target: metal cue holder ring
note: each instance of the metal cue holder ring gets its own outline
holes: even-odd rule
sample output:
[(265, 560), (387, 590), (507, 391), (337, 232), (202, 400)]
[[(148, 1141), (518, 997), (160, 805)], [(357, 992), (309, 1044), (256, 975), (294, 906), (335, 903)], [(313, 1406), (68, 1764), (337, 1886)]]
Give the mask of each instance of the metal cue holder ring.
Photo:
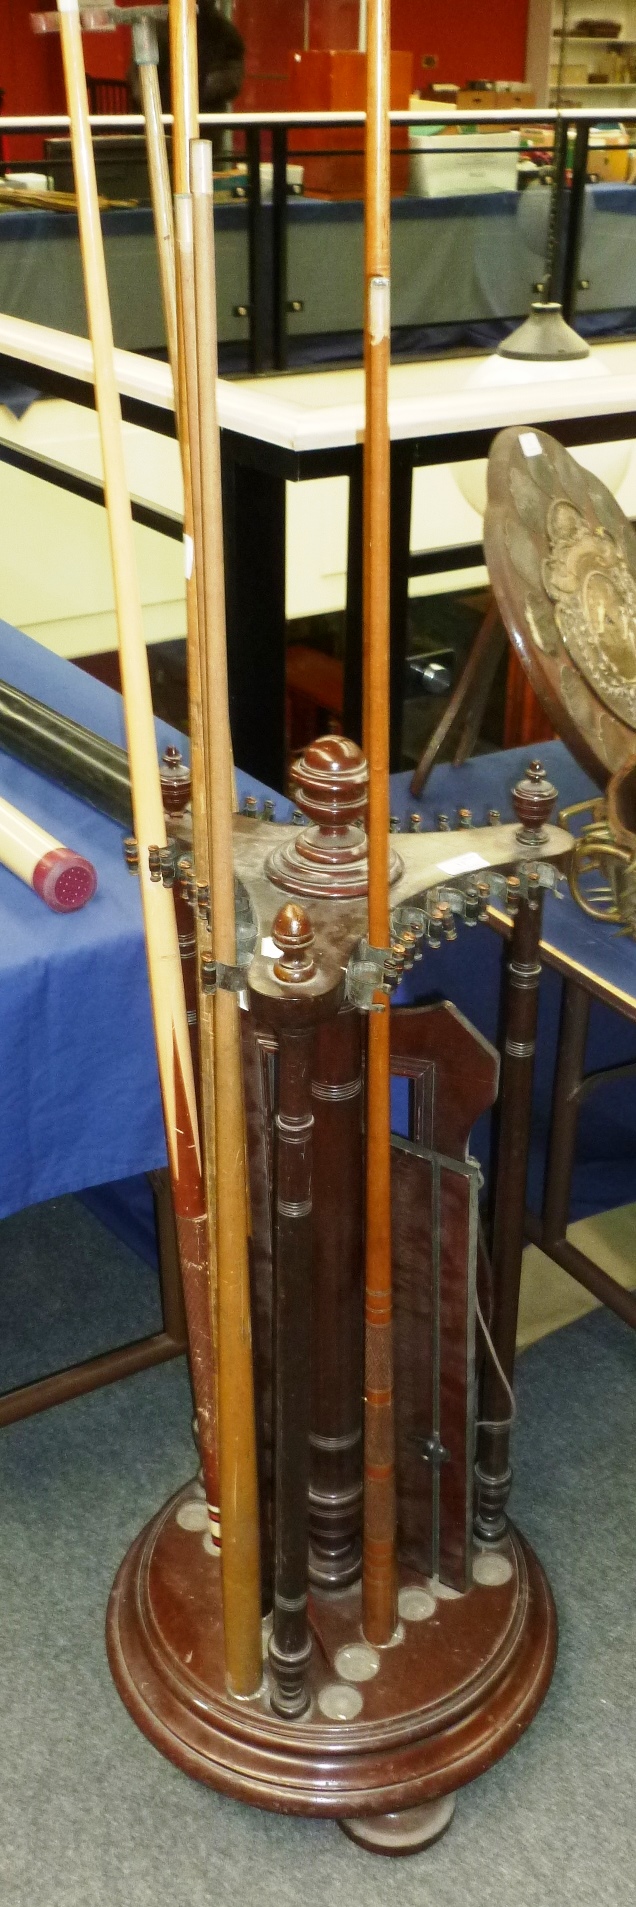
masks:
[(65, 846), (5, 799), (0, 796), (0, 862), (35, 892), (55, 913), (70, 913), (82, 907), (94, 896), (97, 885), (96, 870), (90, 861), (74, 850)]

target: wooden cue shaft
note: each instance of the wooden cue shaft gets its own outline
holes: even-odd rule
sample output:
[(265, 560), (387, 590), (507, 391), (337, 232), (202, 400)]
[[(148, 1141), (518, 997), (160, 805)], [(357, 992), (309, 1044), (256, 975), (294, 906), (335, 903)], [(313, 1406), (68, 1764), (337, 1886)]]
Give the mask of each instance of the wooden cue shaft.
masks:
[[(199, 470), (198, 401), (196, 386), (196, 350), (186, 357), (180, 260), (178, 250), (175, 259), (177, 290), (177, 375), (175, 385), (175, 406), (183, 476), (186, 565), (187, 668), (192, 788), (192, 830), (193, 862), (197, 887), (210, 894), (204, 709), (206, 702), (204, 678), (205, 657), (199, 606), (199, 574), (196, 563), (197, 536), (192, 473)], [(214, 1045), (214, 1012), (212, 996), (201, 989), (202, 962), (211, 957), (212, 945), (209, 917), (199, 908), (196, 917), (198, 967), (199, 1053), (205, 1175), (208, 1219), (209, 1306), (216, 1394), (217, 1378), (217, 1294)], [(189, 192), (189, 141), (198, 134), (198, 74), (195, 0), (169, 0), (170, 73), (173, 114), (172, 156), (175, 196)], [(219, 1492), (217, 1483), (217, 1534)]]
[[(188, 689), (193, 780), (193, 848), (197, 881), (209, 886), (208, 847), (204, 757), (204, 648), (200, 627), (195, 542), (193, 470), (199, 467), (198, 402), (196, 391), (196, 356), (191, 354), (186, 365), (179, 253), (176, 257), (177, 300), (177, 374), (175, 402), (183, 475), (185, 544), (187, 553), (186, 576)], [(196, 25), (196, 0), (169, 0), (170, 71), (173, 112), (172, 148), (174, 188), (176, 197), (189, 193), (189, 144), (198, 134), (198, 75)], [(188, 406), (188, 376), (190, 380), (191, 402)]]
[[(222, 1564), (226, 1675), (229, 1687), (240, 1696), (256, 1692), (262, 1679), (259, 1515), (254, 1392), (251, 1338), (247, 1203), (239, 1010), (237, 993), (219, 988), (214, 998), (217, 1191), (219, 1450), (223, 1537)], [(204, 570), (203, 590), (207, 656), (208, 707), (206, 723), (210, 749), (210, 851), (214, 952), (217, 960), (232, 967), (236, 962), (236, 944), (231, 795), (231, 759), (228, 702), (219, 430), (216, 406), (217, 348), (213, 213), (212, 147), (197, 140), (191, 149), (199, 398)]]
[(158, 77), (158, 48), (155, 24), (145, 16), (133, 25), (133, 49), (138, 70), (145, 129), (150, 189), (156, 238), (161, 294), (169, 362), (176, 392), (178, 378), (177, 314), (175, 244), (170, 177)]
[(206, 1212), (193, 1073), (173, 899), (163, 882), (150, 879), (149, 847), (167, 844), (129, 493), (125, 466), (120, 404), (114, 372), (114, 349), (89, 121), (78, 0), (58, 0), (61, 41), (70, 123), (86, 301), (92, 347), (114, 583), (135, 828), (157, 1054), (190, 1339), (192, 1371), (207, 1499), (212, 1520), (216, 1507), (216, 1437), (213, 1376), (207, 1298)]
[[(385, 948), (389, 942), (389, 532), (390, 454), (388, 416), (388, 379), (390, 356), (390, 0), (368, 0), (365, 177), (365, 379), (366, 413), (364, 460), (364, 586), (366, 743), (369, 767), (369, 938), (371, 946)], [(392, 1327), (390, 1139), (390, 1027), (388, 999), (379, 993), (368, 1028), (365, 1313), (365, 1441), (363, 1535), (363, 1630), (369, 1642), (388, 1644), (397, 1622), (396, 1528)]]
[(176, 254), (178, 265), (179, 301), (180, 378), (184, 399), (184, 422), (187, 427), (193, 567), (196, 595), (197, 616), (196, 631), (201, 687), (201, 717), (204, 742), (203, 761), (206, 813), (208, 805), (208, 767), (209, 751), (205, 745), (207, 698), (206, 663), (202, 593), (203, 561), (203, 533), (202, 529), (197, 356), (192, 211), (192, 200), (188, 191), (174, 195)]
[[(194, 560), (195, 537), (192, 468), (199, 465), (198, 426), (198, 402), (196, 396), (196, 360), (188, 362), (193, 399), (189, 409), (178, 252), (176, 259), (177, 299), (177, 378), (175, 388), (175, 404), (183, 474), (185, 547), (187, 552), (186, 577), (188, 692), (191, 740), (193, 839), (194, 862), (198, 881), (209, 886), (208, 850), (204, 758), (204, 698), (202, 678), (203, 648), (199, 623), (197, 570)], [(198, 134), (198, 78), (196, 24), (196, 0), (169, 0), (169, 26), (171, 89), (173, 112), (172, 158), (175, 196), (189, 193), (189, 144)]]

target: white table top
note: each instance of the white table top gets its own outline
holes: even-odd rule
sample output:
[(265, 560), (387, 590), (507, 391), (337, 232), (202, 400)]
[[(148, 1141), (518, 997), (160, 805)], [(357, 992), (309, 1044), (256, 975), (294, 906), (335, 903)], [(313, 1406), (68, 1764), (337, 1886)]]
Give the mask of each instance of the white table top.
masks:
[[(568, 363), (532, 366), (491, 356), (448, 358), (392, 365), (390, 376), (390, 428), (393, 441), (546, 421), (560, 419), (636, 413), (636, 341), (593, 346), (589, 358)], [(223, 427), (294, 453), (352, 447), (364, 439), (364, 373), (357, 368), (218, 381), (218, 418)], [(30, 364), (64, 372), (83, 381), (92, 382), (92, 349), (88, 340), (0, 314), (0, 350)], [(167, 364), (119, 349), (115, 353), (117, 382), (122, 396), (140, 399), (166, 410), (173, 409), (172, 378)]]

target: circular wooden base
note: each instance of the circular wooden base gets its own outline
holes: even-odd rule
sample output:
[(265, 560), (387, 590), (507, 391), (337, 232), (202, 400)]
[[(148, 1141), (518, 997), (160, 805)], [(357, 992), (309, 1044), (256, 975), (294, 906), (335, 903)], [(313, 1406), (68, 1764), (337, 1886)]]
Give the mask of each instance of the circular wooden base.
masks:
[[(107, 1623), (108, 1656), (116, 1685), (132, 1717), (157, 1748), (185, 1772), (234, 1797), (271, 1810), (339, 1819), (364, 1845), (404, 1851), (409, 1838), (408, 1816), (402, 1833), (378, 1820), (444, 1797), (485, 1770), (511, 1747), (532, 1719), (548, 1687), (556, 1654), (556, 1617), (545, 1575), (528, 1545), (513, 1530), (496, 1552), (500, 1564), (460, 1597), (424, 1582), (411, 1570), (402, 1573), (402, 1587), (428, 1588), (429, 1594), (401, 1599), (403, 1609), (420, 1611), (420, 1619), (402, 1619), (394, 1643), (380, 1652), (376, 1672), (352, 1679), (361, 1652), (341, 1653), (361, 1641), (359, 1585), (333, 1598), (315, 1595), (310, 1602), (313, 1648), (309, 1676), (312, 1702), (298, 1723), (283, 1722), (272, 1713), (265, 1639), (263, 1684), (256, 1698), (237, 1701), (224, 1685), (220, 1567), (205, 1532), (206, 1515), (198, 1484), (187, 1485), (151, 1522), (124, 1559), (111, 1594)], [(377, 1818), (377, 1840), (374, 1836), (369, 1816)]]

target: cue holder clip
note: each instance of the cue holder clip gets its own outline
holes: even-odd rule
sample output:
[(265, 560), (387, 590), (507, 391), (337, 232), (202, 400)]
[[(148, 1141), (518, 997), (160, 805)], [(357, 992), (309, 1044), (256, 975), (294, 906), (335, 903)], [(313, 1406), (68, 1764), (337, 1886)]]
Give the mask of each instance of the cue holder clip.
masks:
[[(174, 887), (175, 879), (179, 876), (180, 884), (183, 892), (183, 884), (181, 871), (182, 863), (178, 858), (176, 844), (170, 843), (162, 846), (154, 844), (148, 847), (148, 863), (150, 878), (153, 883), (163, 882), (164, 886), (170, 889)], [(122, 843), (124, 858), (128, 869), (131, 874), (139, 873), (139, 847), (135, 836), (126, 836)]]
[(276, 815), (276, 803), (273, 797), (264, 798), (261, 809), (258, 797), (249, 794), (244, 797), (241, 808), (241, 813), (245, 818), (256, 820), (260, 818), (269, 822), (275, 821)]
[(389, 993), (395, 984), (387, 975), (391, 968), (392, 948), (377, 948), (370, 946), (368, 940), (363, 936), (350, 956), (346, 971), (345, 986), (345, 999), (349, 1004), (366, 1013), (384, 1010), (382, 1004), (374, 998), (378, 992)]
[(234, 883), (235, 913), (236, 963), (221, 963), (208, 954), (203, 955), (201, 963), (201, 984), (203, 993), (214, 993), (218, 988), (242, 994), (246, 986), (247, 976), (259, 937), (258, 925), (249, 894), (243, 882), (236, 876)]
[(202, 992), (209, 995), (220, 989), (237, 993), (244, 992), (248, 969), (247, 965), (235, 965), (219, 962), (209, 955), (203, 955), (201, 961), (201, 984)]
[(422, 911), (406, 907), (397, 910), (391, 922), (392, 930), (391, 945), (387, 948), (371, 947), (365, 937), (359, 941), (348, 962), (345, 983), (345, 1000), (363, 1013), (383, 1011), (382, 1004), (374, 998), (379, 991), (390, 996), (399, 985), (404, 973), (411, 970), (416, 960), (421, 958), (424, 938), (428, 938), (431, 945), (441, 944), (441, 935), (435, 940), (435, 922), (427, 929)]
[(182, 900), (186, 902), (194, 912), (199, 912), (202, 918), (209, 924), (209, 887), (205, 884), (197, 883), (194, 874), (193, 863), (190, 856), (181, 854), (176, 861), (176, 876), (179, 894)]
[(155, 883), (162, 881), (165, 887), (170, 889), (174, 886), (177, 870), (177, 854), (175, 845), (171, 843), (162, 846), (152, 845), (148, 847), (148, 863), (151, 881)]
[[(559, 900), (564, 892), (564, 878), (559, 869), (547, 862), (519, 864), (514, 874), (502, 874), (491, 870), (478, 880), (469, 880), (463, 885), (441, 885), (429, 890), (423, 907), (403, 903), (391, 913), (392, 946), (385, 967), (385, 981), (391, 990), (422, 956), (424, 944), (435, 950), (445, 941), (456, 940), (456, 919), (470, 928), (486, 920), (489, 906), (499, 903), (514, 918), (521, 899), (528, 900), (531, 908), (539, 905), (541, 889), (551, 890)], [(355, 998), (348, 990), (347, 998)]]

